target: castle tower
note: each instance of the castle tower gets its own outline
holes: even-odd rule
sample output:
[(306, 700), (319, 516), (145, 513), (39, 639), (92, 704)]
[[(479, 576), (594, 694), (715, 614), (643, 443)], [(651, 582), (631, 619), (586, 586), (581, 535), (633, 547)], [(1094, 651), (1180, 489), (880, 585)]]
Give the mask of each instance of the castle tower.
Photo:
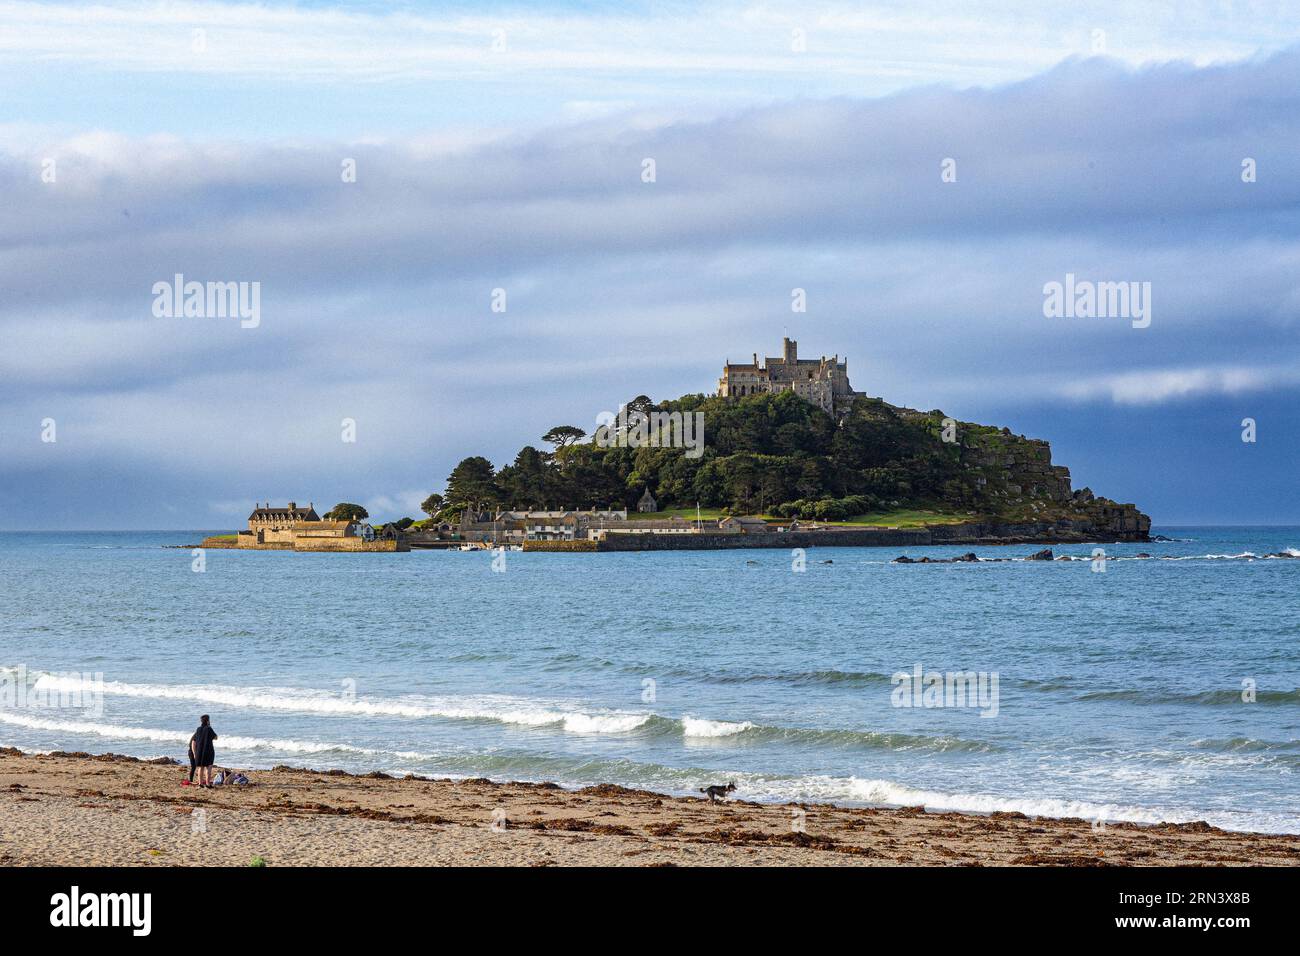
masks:
[(856, 394), (850, 385), (847, 372), (847, 359), (841, 361), (839, 355), (799, 360), (796, 340), (783, 336), (781, 356), (769, 356), (760, 364), (759, 356), (755, 352), (750, 365), (734, 365), (725, 362), (717, 395), (724, 397), (744, 397), (757, 394), (774, 394), (788, 390), (833, 415), (838, 408), (847, 409)]

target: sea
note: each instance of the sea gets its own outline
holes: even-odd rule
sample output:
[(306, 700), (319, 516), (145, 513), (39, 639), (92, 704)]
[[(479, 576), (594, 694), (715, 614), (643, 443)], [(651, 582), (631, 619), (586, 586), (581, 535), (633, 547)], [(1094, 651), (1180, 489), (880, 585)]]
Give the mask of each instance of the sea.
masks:
[[(1300, 527), (1164, 527), (1153, 543), (1057, 546), (1075, 561), (1025, 561), (1036, 546), (868, 548), (569, 554), (420, 551), (398, 554), (309, 554), (190, 549), (208, 532), (0, 533), (0, 744), (34, 752), (79, 751), (181, 759), (201, 713), (212, 715), (219, 765), (255, 772), (279, 764), (442, 778), (549, 781), (572, 788), (605, 782), (677, 795), (734, 781), (736, 798), (1080, 817), (1097, 822), (1204, 821), (1229, 830), (1300, 834)], [(974, 550), (980, 563), (896, 564), (896, 556), (943, 558)]]

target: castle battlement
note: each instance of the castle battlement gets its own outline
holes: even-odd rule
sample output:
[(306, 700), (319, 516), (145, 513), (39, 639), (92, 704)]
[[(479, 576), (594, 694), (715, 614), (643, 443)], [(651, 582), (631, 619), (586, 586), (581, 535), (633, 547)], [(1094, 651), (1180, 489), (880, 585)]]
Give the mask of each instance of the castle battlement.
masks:
[(855, 395), (847, 376), (847, 359), (841, 361), (838, 355), (813, 359), (799, 359), (797, 352), (797, 341), (784, 337), (781, 357), (765, 357), (761, 366), (756, 352), (751, 364), (736, 364), (726, 361), (717, 394), (723, 397), (740, 397), (757, 394), (772, 394), (787, 390), (833, 415), (838, 407), (846, 406)]

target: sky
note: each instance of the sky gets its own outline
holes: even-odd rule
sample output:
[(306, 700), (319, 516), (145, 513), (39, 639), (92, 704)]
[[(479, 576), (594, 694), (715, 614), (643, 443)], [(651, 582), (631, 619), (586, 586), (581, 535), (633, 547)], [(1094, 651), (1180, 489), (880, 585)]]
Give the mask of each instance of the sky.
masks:
[[(723, 361), (779, 353), (782, 335), (798, 339), (801, 355), (839, 354), (859, 392), (1048, 440), (1078, 486), (1143, 508), (1160, 528), (1191, 524), (1300, 524), (1295, 478), (1300, 432), (1300, 5), (1284, 3), (986, 3), (838, 4), (646, 4), (0, 3), (0, 530), (239, 528), (256, 501), (362, 502), (380, 520), (412, 514), (463, 456), (482, 453), (501, 466), (557, 423), (586, 427), (641, 392), (657, 399), (715, 390)], [(1149, 288), (1150, 317), (1044, 315), (1044, 286), (1068, 279)], [(257, 319), (159, 314), (157, 286), (185, 281), (258, 284)], [(792, 311), (792, 290), (805, 290), (807, 311)]]

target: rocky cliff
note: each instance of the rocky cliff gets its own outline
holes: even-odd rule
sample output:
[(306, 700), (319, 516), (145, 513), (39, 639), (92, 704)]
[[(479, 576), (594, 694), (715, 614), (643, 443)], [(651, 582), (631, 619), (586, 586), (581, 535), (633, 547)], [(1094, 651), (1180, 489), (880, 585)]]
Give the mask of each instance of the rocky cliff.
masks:
[(955, 538), (1009, 537), (1024, 540), (1106, 538), (1117, 540), (1147, 540), (1152, 520), (1132, 503), (1120, 503), (1096, 495), (1088, 488), (1073, 490), (1069, 467), (1053, 464), (1049, 442), (1015, 435), (1007, 429), (953, 420), (939, 411), (923, 412), (911, 409), (893, 408), (898, 417), (924, 428), (956, 452), (957, 476), (947, 487), (953, 504), (973, 505), (986, 519), (972, 525), (952, 526)]

